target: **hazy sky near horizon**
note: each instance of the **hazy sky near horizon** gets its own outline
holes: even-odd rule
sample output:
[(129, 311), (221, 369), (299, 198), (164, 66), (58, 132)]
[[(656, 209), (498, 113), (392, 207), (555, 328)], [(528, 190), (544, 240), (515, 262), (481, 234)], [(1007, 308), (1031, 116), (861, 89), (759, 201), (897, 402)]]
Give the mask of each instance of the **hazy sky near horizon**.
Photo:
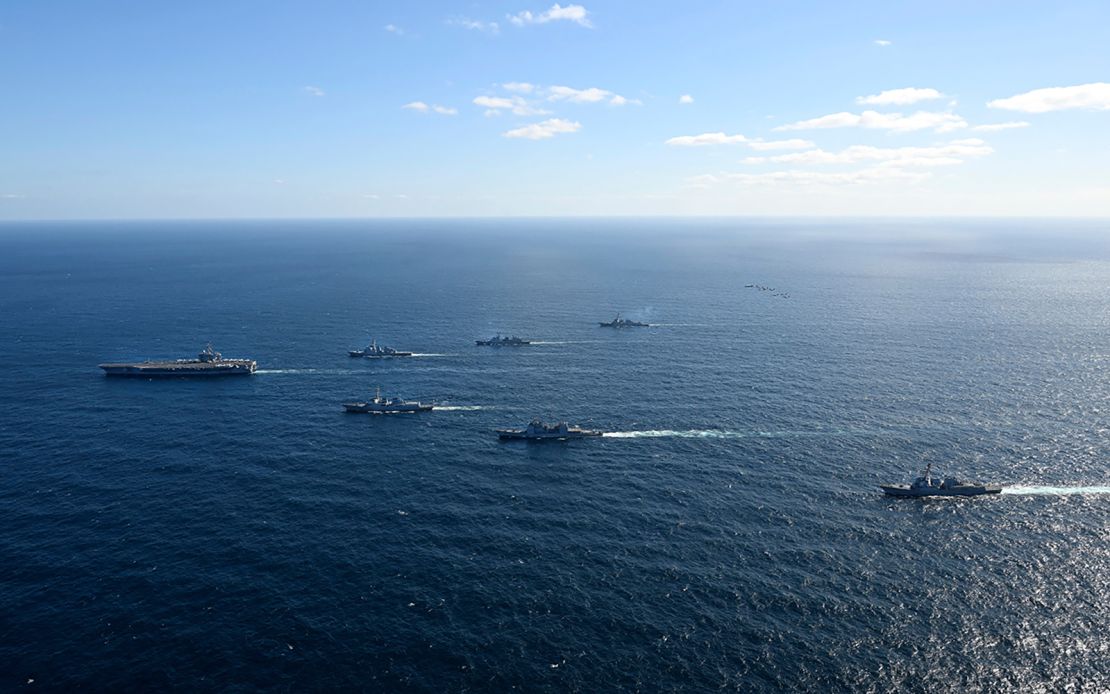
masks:
[(146, 3), (10, 0), (0, 5), (0, 57), (4, 89), (0, 110), (0, 219), (572, 215), (975, 215), (1110, 216), (1110, 2), (734, 2), (632, 3), (609, 0), (398, 3), (343, 1)]

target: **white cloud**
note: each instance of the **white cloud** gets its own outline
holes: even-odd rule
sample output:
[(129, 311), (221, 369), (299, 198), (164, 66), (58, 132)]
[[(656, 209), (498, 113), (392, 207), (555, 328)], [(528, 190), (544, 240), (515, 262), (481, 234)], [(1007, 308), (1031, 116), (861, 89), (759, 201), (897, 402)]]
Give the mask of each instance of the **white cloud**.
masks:
[(688, 187), (699, 188), (707, 188), (722, 182), (723, 179), (713, 174), (701, 174), (687, 179)]
[(928, 88), (911, 88), (884, 90), (878, 94), (860, 97), (856, 98), (857, 103), (865, 105), (907, 105), (922, 101), (942, 98), (944, 95), (936, 89)]
[(517, 115), (543, 115), (550, 112), (535, 106), (519, 95), (514, 95), (510, 97), (478, 96), (472, 102), (479, 106), (485, 107), (487, 116), (497, 115), (503, 110), (508, 110)]
[(690, 94), (684, 94), (679, 97), (678, 102), (680, 104), (690, 104), (694, 103), (694, 99)]
[(902, 167), (920, 167), (954, 165), (962, 163), (965, 159), (986, 156), (995, 151), (981, 139), (968, 138), (930, 147), (912, 147), (884, 148), (865, 145), (854, 145), (838, 152), (830, 152), (819, 149), (766, 157), (750, 157), (744, 160), (748, 164), (781, 163), (813, 165), (818, 164), (852, 164), (864, 162), (882, 162), (883, 166)]
[(702, 146), (745, 143), (749, 141), (745, 136), (739, 134), (733, 135), (727, 135), (722, 132), (717, 132), (713, 133), (705, 133), (697, 135), (690, 135), (673, 137), (665, 141), (664, 145), (673, 146)]
[(514, 104), (512, 100), (508, 98), (502, 97), (479, 96), (473, 99), (474, 104), (491, 109), (512, 109)]
[[(622, 106), (631, 104), (642, 105), (641, 101), (595, 87), (579, 89), (561, 85), (543, 88), (528, 82), (507, 82), (500, 86), (507, 91), (516, 93), (502, 96), (483, 95), (473, 99), (473, 104), (487, 108), (487, 115), (496, 115), (503, 111), (510, 111), (516, 115), (544, 115), (551, 112), (539, 106), (541, 98), (551, 102), (584, 103), (598, 103), (605, 102), (613, 106)], [(531, 98), (521, 96), (530, 94)]]
[(564, 86), (553, 86), (548, 90), (549, 94), (548, 99), (552, 101), (568, 101), (574, 103), (592, 103), (602, 101), (612, 96), (612, 92), (602, 89), (594, 87), (583, 89), (576, 89)]
[(498, 22), (478, 20), (462, 17), (460, 18), (448, 20), (447, 23), (465, 28), (465, 29), (472, 30), (494, 34), (498, 34), (500, 30)]
[(764, 151), (790, 149), (805, 149), (815, 147), (815, 143), (811, 141), (802, 139), (787, 139), (785, 140), (771, 141), (755, 140), (747, 143), (751, 148), (760, 151)]
[(642, 105), (642, 101), (638, 99), (630, 99), (621, 95), (614, 95), (609, 101), (609, 105), (620, 106), (631, 104), (636, 105)]
[(385, 31), (399, 35), (403, 35), (404, 31), (399, 27), (393, 24), (388, 24), (383, 27)]
[(15, 193), (6, 193), (4, 194), (0, 194), (0, 199), (8, 200), (12, 200), (25, 199), (27, 195)]
[(1110, 110), (1110, 83), (1100, 82), (1067, 87), (1055, 87), (1038, 89), (1006, 98), (993, 100), (987, 103), (988, 107), (1032, 113), (1041, 113), (1061, 110), (1074, 109)]
[(417, 111), (423, 113), (429, 112), (429, 110), (442, 115), (457, 115), (457, 109), (440, 105), (439, 104), (431, 105), (421, 101), (413, 101), (402, 106), (401, 108)]
[(557, 3), (545, 11), (535, 15), (529, 11), (523, 11), (513, 15), (506, 15), (510, 22), (518, 26), (523, 26), (529, 24), (541, 24), (562, 20), (574, 22), (584, 27), (593, 28), (592, 24), (588, 17), (589, 13), (582, 5), (570, 5), (563, 7)]
[(773, 130), (780, 131), (811, 129), (818, 129), (848, 127), (852, 127), (860, 125), (861, 118), (859, 115), (847, 112), (838, 112), (840, 113), (831, 114), (773, 128)]
[(302, 88), (304, 91), (309, 94), (316, 97), (322, 97), (325, 95), (325, 91), (321, 88), (314, 86), (309, 85)]
[(581, 127), (580, 123), (557, 118), (553, 118), (540, 122), (507, 131), (502, 136), (509, 138), (520, 138), (533, 140), (548, 139), (559, 133), (572, 133), (578, 131)]
[(973, 127), (971, 130), (983, 132), (991, 132), (1014, 129), (1024, 128), (1030, 126), (1030, 123), (1025, 121), (1014, 121), (1012, 122), (1006, 122), (989, 124), (985, 124)]
[(378, 200), (382, 197), (381, 196), (377, 194), (363, 194), (361, 197), (365, 199)]
[(847, 165), (865, 163), (870, 165), (858, 170), (834, 172), (793, 169), (756, 174), (742, 173), (727, 173), (696, 177), (690, 180), (698, 187), (730, 181), (746, 185), (829, 186), (876, 184), (887, 182), (917, 183), (931, 177), (930, 168), (958, 165), (971, 158), (981, 157), (993, 153), (993, 149), (982, 140), (969, 138), (930, 147), (883, 148), (863, 145), (852, 146), (838, 152), (830, 152), (818, 149), (766, 157), (749, 157), (745, 163), (762, 164), (766, 163), (800, 165)]
[(890, 130), (896, 132), (908, 132), (926, 129), (932, 129), (940, 133), (947, 132), (966, 127), (967, 123), (963, 118), (955, 114), (944, 112), (928, 112), (920, 111), (905, 117), (900, 113), (880, 113), (868, 110), (858, 114), (842, 112), (776, 127), (774, 131), (785, 131), (853, 127)]
[(787, 171), (749, 176), (734, 174), (733, 180), (748, 183), (786, 183), (807, 185), (811, 184), (832, 185), (851, 185), (889, 181), (902, 181), (919, 182), (929, 177), (929, 173), (909, 172), (894, 168), (878, 167), (871, 167), (856, 171), (839, 173), (799, 171)]
[(577, 89), (565, 86), (553, 86), (547, 89), (548, 101), (566, 101), (572, 103), (595, 103), (606, 101), (611, 105), (618, 106), (630, 104), (642, 105), (642, 102), (636, 99), (631, 99), (604, 89), (593, 87), (585, 89)]
[(887, 47), (892, 45), (892, 41), (883, 39), (877, 39), (872, 42), (877, 46), (882, 47)]
[(812, 141), (801, 139), (791, 139), (771, 141), (767, 141), (760, 139), (750, 139), (740, 134), (730, 135), (720, 132), (695, 135), (679, 136), (668, 139), (664, 144), (671, 146), (704, 146), (734, 144), (745, 144), (755, 150), (763, 151), (801, 149), (816, 147)]
[(947, 133), (968, 127), (966, 120), (956, 114), (945, 112), (917, 112), (909, 116), (903, 117), (899, 114), (882, 114), (888, 118), (874, 119), (865, 118), (869, 112), (864, 112), (864, 127), (871, 128), (887, 129), (899, 132), (907, 132), (925, 129), (932, 129), (938, 133)]
[(705, 187), (709, 184), (731, 181), (747, 185), (779, 185), (798, 186), (821, 185), (852, 185), (870, 183), (895, 182), (919, 182), (928, 178), (931, 174), (881, 166), (877, 166), (854, 171), (833, 173), (796, 170), (779, 171), (759, 174), (731, 173), (697, 176), (688, 180), (697, 187)]

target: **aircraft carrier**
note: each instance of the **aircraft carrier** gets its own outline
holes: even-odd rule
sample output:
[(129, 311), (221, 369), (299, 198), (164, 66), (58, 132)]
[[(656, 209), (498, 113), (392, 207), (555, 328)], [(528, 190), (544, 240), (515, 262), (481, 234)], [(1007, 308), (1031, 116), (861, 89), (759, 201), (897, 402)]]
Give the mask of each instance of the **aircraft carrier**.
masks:
[(109, 376), (152, 378), (195, 377), (209, 377), (253, 374), (257, 366), (256, 361), (248, 359), (226, 359), (209, 344), (195, 359), (189, 359), (124, 363), (106, 363), (98, 365)]

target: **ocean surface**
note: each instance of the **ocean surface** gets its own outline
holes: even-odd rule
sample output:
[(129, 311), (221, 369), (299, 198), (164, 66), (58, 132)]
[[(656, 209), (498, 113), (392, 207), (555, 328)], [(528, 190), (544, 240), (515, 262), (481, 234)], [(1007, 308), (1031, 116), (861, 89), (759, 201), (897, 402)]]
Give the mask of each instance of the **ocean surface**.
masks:
[[(33, 223), (0, 227), (0, 690), (401, 691), (1106, 691), (1110, 686), (1110, 223), (1050, 221), (796, 222), (585, 220)], [(98, 362), (192, 356), (209, 341), (225, 355), (258, 359), (257, 375), (223, 380), (116, 380), (102, 375)], [(949, 473), (1007, 485), (1002, 495), (969, 499), (898, 500), (882, 496), (878, 483), (909, 481), (927, 462)], [(494, 428), (522, 426), (533, 416), (606, 430), (605, 438), (542, 444), (497, 441)], [(342, 402), (367, 396), (382, 392), (445, 405), (432, 413), (396, 416), (345, 415)], [(377, 362), (346, 356), (371, 338), (418, 356)], [(523, 349), (476, 347), (473, 341), (502, 332), (536, 340)], [(653, 327), (622, 330), (600, 328), (619, 311)]]

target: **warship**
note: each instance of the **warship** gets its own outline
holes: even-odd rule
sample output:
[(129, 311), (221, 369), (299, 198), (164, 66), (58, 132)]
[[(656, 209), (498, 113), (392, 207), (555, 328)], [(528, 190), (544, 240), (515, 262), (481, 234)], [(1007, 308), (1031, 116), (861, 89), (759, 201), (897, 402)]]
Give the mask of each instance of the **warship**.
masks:
[(599, 322), (600, 327), (624, 328), (627, 327), (650, 327), (650, 324), (622, 318), (619, 312), (611, 322)]
[(1003, 487), (996, 485), (987, 485), (977, 482), (961, 481), (953, 477), (949, 477), (941, 479), (932, 477), (932, 465), (930, 462), (920, 476), (910, 484), (900, 484), (880, 485), (881, 489), (888, 495), (902, 497), (955, 496), (974, 496), (988, 494), (999, 494)]
[(220, 353), (213, 350), (212, 345), (208, 344), (204, 350), (199, 353), (196, 359), (188, 359), (126, 363), (106, 363), (98, 365), (109, 376), (140, 377), (144, 378), (167, 377), (208, 377), (238, 375), (249, 375), (255, 372), (257, 365), (255, 360), (247, 359), (225, 359)]
[(373, 358), (402, 357), (409, 357), (413, 356), (413, 352), (399, 351), (390, 347), (380, 346), (376, 344), (376, 340), (372, 340), (370, 344), (362, 350), (349, 350), (349, 357)]
[(501, 429), (497, 430), (499, 438), (503, 440), (562, 440), (601, 436), (603, 432), (570, 427), (565, 421), (554, 424), (546, 424), (538, 419), (533, 419), (525, 429), (519, 430)]
[(499, 334), (496, 337), (484, 340), (476, 340), (476, 345), (481, 346), (512, 346), (529, 345), (531, 342), (515, 336), (508, 337), (504, 337)]
[(433, 405), (414, 401), (406, 401), (400, 398), (386, 398), (382, 396), (379, 387), (374, 398), (367, 402), (356, 402), (344, 403), (345, 412), (352, 413), (392, 414), (421, 412), (433, 410)]

